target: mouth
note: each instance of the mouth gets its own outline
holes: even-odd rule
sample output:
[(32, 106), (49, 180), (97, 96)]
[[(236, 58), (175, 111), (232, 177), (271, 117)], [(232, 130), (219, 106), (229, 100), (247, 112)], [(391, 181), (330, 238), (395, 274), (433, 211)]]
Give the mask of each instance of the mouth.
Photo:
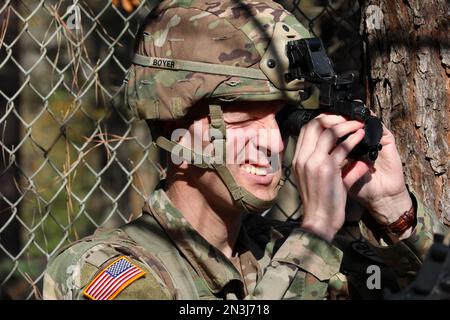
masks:
[(272, 167), (261, 165), (243, 164), (245, 165), (241, 165), (241, 169), (242, 169), (248, 173), (251, 174), (259, 176), (264, 176), (270, 173)]
[(275, 176), (276, 171), (270, 166), (266, 165), (255, 165), (246, 163), (240, 166), (240, 168), (243, 172), (244, 176), (248, 179), (254, 183), (267, 186), (271, 184)]

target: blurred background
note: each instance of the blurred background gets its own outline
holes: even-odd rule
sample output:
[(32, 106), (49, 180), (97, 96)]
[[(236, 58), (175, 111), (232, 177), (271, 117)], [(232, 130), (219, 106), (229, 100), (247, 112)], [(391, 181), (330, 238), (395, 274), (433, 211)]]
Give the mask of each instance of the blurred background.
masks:
[[(143, 203), (163, 174), (146, 123), (129, 118), (121, 90), (136, 32), (140, 23), (149, 12), (149, 7), (145, 0), (100, 0), (96, 1), (30, 0), (0, 1), (0, 299), (41, 299), (43, 273), (49, 258), (64, 246), (91, 233), (98, 227), (114, 227), (138, 217)], [(299, 1), (277, 1), (294, 14), (314, 35), (322, 38), (337, 72), (354, 73), (356, 77), (355, 95), (366, 102), (383, 120), (396, 137), (404, 165), (407, 182), (436, 213), (445, 224), (450, 221), (449, 147), (450, 141), (450, 44), (450, 8), (447, 0), (433, 0), (423, 3), (418, 0), (297, 0)], [(296, 188), (290, 176), (290, 159), (294, 146), (290, 142), (286, 156), (284, 170), (287, 181), (269, 215), (280, 220), (298, 219), (301, 214), (301, 206)]]

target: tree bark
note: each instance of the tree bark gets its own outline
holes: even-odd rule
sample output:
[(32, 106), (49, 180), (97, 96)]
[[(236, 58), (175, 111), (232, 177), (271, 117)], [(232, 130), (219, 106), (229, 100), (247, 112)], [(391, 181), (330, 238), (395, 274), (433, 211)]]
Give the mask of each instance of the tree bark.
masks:
[(450, 144), (450, 6), (447, 0), (367, 0), (362, 6), (362, 30), (365, 37), (368, 73), (367, 86), (368, 104), (382, 119), (385, 124), (394, 134), (404, 166), (407, 184), (448, 224), (450, 220), (450, 184), (449, 180)]

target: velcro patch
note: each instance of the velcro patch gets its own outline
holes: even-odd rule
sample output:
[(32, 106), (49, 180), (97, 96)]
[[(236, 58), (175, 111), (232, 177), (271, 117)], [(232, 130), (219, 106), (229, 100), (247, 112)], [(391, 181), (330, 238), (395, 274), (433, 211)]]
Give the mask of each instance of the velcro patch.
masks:
[(84, 290), (83, 294), (87, 297), (93, 300), (112, 300), (124, 289), (130, 284), (144, 275), (146, 272), (134, 264), (125, 256), (121, 256), (110, 264), (95, 277)]

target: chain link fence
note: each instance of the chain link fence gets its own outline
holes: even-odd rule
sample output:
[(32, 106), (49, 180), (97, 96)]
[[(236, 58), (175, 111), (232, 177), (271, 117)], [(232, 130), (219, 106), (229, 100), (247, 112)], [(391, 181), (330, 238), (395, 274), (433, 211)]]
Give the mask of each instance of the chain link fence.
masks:
[[(145, 123), (130, 121), (124, 114), (119, 92), (129, 64), (128, 60), (139, 23), (150, 12), (146, 1), (133, 0), (69, 1), (45, 0), (19, 1), (0, 1), (0, 184), (0, 299), (40, 299), (43, 275), (48, 259), (64, 245), (90, 234), (99, 226), (113, 227), (136, 218), (140, 213), (143, 201), (155, 187), (162, 172), (158, 162), (158, 152), (152, 147), (150, 135)], [(359, 35), (360, 15), (359, 3), (355, 0), (299, 0), (295, 1), (279, 1), (317, 36), (321, 36), (339, 72), (350, 71), (357, 75), (361, 73), (361, 39)], [(294, 146), (290, 142), (284, 168), (288, 183), (282, 189), (278, 203), (269, 214), (273, 217), (284, 220), (299, 218), (300, 205), (294, 182), (290, 177), (289, 159)], [(363, 97), (363, 86), (358, 86), (356, 96)]]

